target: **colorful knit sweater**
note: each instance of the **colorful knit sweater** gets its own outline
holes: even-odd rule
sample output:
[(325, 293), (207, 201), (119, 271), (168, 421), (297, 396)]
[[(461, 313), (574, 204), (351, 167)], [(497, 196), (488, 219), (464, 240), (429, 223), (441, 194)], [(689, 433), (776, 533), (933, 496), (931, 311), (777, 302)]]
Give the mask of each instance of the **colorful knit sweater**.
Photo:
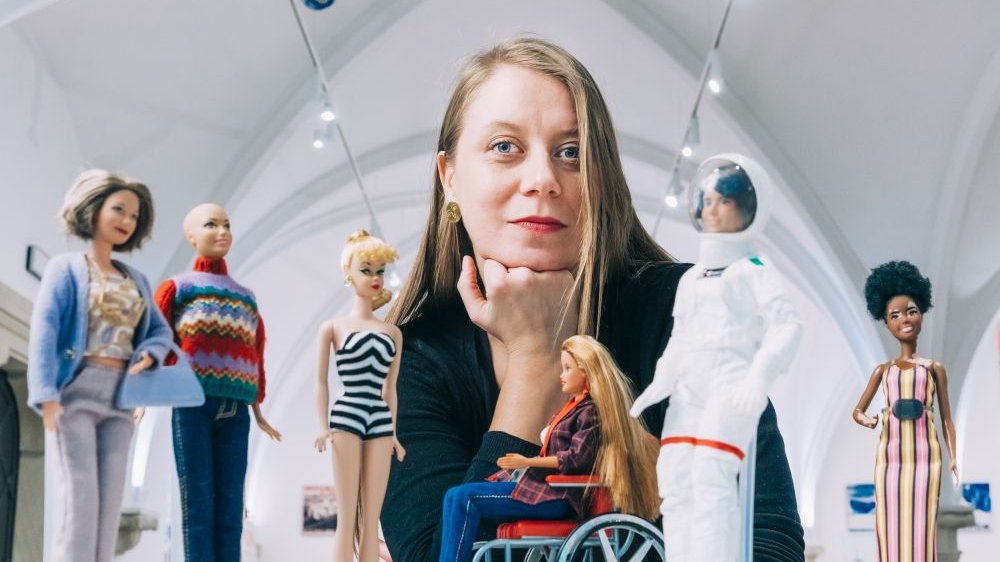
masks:
[(263, 355), (265, 341), (264, 324), (259, 314), (253, 292), (229, 277), (225, 260), (197, 257), (193, 271), (176, 276), (162, 283), (156, 292), (155, 301), (174, 332), (176, 341), (185, 353), (207, 396), (235, 399), (247, 403), (262, 402), (265, 395), (265, 375)]

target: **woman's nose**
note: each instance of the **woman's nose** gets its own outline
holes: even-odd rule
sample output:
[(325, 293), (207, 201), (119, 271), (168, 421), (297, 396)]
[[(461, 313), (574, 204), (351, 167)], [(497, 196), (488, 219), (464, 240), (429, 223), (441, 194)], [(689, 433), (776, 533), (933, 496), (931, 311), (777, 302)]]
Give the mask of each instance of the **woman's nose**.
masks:
[(561, 186), (558, 181), (555, 168), (556, 164), (546, 150), (536, 149), (525, 163), (521, 192), (525, 194), (535, 193), (555, 197), (561, 195)]

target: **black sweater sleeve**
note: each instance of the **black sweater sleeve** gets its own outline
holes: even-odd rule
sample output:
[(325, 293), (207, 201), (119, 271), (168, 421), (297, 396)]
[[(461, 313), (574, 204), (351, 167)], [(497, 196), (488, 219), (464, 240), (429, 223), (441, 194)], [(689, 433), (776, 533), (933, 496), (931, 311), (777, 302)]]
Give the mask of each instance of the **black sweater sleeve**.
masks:
[(498, 470), (496, 459), (511, 451), (531, 457), (539, 454), (538, 446), (505, 433), (487, 431), (495, 402), (495, 381), (486, 380), (475, 363), (474, 353), (457, 338), (466, 329), (460, 328), (457, 334), (430, 338), (433, 343), (429, 343), (416, 331), (404, 332), (404, 349), (397, 386), (399, 405), (396, 434), (408, 453), (403, 463), (393, 460), (387, 492), (381, 516), (382, 529), (394, 562), (433, 562), (438, 559), (440, 548), (440, 526), (444, 493), (451, 487), (468, 481), (481, 481)]

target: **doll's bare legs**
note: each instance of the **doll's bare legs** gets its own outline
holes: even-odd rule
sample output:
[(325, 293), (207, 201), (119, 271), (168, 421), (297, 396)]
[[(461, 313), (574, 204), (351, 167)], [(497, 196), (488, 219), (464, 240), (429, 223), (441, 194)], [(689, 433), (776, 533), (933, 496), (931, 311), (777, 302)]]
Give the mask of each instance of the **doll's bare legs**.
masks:
[(362, 490), (363, 508), (361, 526), (359, 557), (359, 562), (378, 562), (379, 558), (378, 537), (378, 524), (387, 485), (392, 454), (392, 437), (383, 437), (364, 442), (362, 456)]
[(337, 527), (334, 539), (334, 562), (353, 562), (354, 533), (361, 474), (362, 450), (362, 440), (357, 436), (344, 431), (334, 431), (332, 437), (332, 447), (334, 482), (337, 498)]

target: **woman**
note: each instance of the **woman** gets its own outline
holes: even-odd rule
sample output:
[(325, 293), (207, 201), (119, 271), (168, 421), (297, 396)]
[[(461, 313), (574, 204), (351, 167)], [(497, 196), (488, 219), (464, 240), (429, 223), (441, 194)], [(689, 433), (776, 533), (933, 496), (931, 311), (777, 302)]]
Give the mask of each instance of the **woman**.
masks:
[(938, 396), (946, 443), (951, 461), (949, 468), (958, 479), (955, 427), (951, 415), (947, 384), (947, 372), (942, 364), (917, 356), (917, 340), (921, 331), (923, 314), (931, 307), (931, 283), (909, 262), (893, 261), (873, 269), (866, 282), (865, 293), (868, 311), (874, 319), (882, 321), (900, 345), (900, 356), (876, 367), (865, 390), (852, 414), (855, 423), (874, 429), (880, 420), (865, 413), (879, 387), (883, 390), (887, 406), (881, 416), (883, 426), (877, 451), (875, 472), (877, 559), (881, 562), (907, 562), (937, 560), (936, 523), (942, 464), (941, 451), (933, 418), (934, 395)]
[[(334, 483), (338, 498), (337, 513), (338, 530), (334, 540), (334, 562), (353, 562), (355, 542), (359, 545), (358, 558), (359, 562), (377, 562), (379, 558), (378, 522), (388, 478), (390, 458), (394, 450), (400, 462), (406, 454), (396, 437), (396, 382), (402, 336), (399, 329), (376, 318), (372, 311), (390, 301), (392, 295), (384, 286), (385, 265), (396, 260), (395, 248), (361, 230), (351, 235), (342, 253), (341, 264), (346, 276), (344, 284), (354, 291), (353, 307), (348, 314), (325, 322), (320, 328), (316, 401), (321, 431), (315, 442), (316, 451), (324, 452), (328, 441), (332, 444)], [(330, 406), (328, 379), (331, 346), (335, 350), (336, 370), (346, 391)]]
[(439, 558), (441, 562), (471, 561), (471, 552), (481, 517), (496, 519), (557, 519), (585, 515), (583, 489), (559, 489), (548, 486), (544, 479), (551, 474), (596, 474), (609, 489), (613, 504), (623, 512), (654, 520), (657, 515), (655, 460), (657, 451), (655, 439), (637, 422), (626, 416), (632, 399), (627, 380), (604, 347), (591, 336), (579, 335), (567, 339), (561, 347), (561, 391), (571, 397), (543, 431), (543, 443), (539, 456), (528, 458), (514, 452), (498, 459), (497, 464), (505, 470), (527, 469), (518, 481), (471, 482), (450, 489), (444, 498), (442, 550)]
[(153, 206), (148, 188), (142, 183), (101, 170), (89, 170), (80, 174), (67, 194), (60, 215), (68, 233), (90, 242), (89, 252), (57, 255), (47, 264), (33, 310), (29, 347), (29, 405), (42, 414), (44, 428), (57, 436), (64, 521), (55, 540), (56, 561), (110, 561), (115, 550), (129, 449), (134, 427), (133, 412), (116, 408), (116, 391), (126, 373), (136, 374), (162, 361), (167, 351), (163, 344), (143, 343), (152, 338), (170, 338), (173, 334), (152, 302), (150, 284), (140, 272), (112, 258), (112, 251), (128, 252), (140, 247), (152, 230)]
[[(495, 470), (495, 460), (511, 452), (531, 457), (539, 453), (538, 432), (560, 404), (559, 389), (547, 374), (558, 368), (560, 342), (573, 333), (591, 334), (605, 345), (637, 391), (647, 386), (670, 333), (674, 291), (686, 266), (675, 264), (644, 230), (631, 203), (608, 110), (592, 77), (580, 63), (561, 48), (537, 39), (510, 40), (472, 58), (462, 71), (447, 110), (439, 138), (433, 201), (426, 230), (411, 275), (388, 319), (402, 326), (406, 340), (400, 374), (400, 436), (411, 450), (406, 465), (393, 465), (382, 523), (395, 562), (433, 561), (439, 553), (438, 508), (447, 489), (463, 482), (480, 481)], [(760, 423), (755, 537), (758, 559), (803, 560), (804, 550), (791, 479), (773, 409), (769, 405)], [(664, 409), (653, 408), (643, 418), (652, 432), (660, 432)]]

